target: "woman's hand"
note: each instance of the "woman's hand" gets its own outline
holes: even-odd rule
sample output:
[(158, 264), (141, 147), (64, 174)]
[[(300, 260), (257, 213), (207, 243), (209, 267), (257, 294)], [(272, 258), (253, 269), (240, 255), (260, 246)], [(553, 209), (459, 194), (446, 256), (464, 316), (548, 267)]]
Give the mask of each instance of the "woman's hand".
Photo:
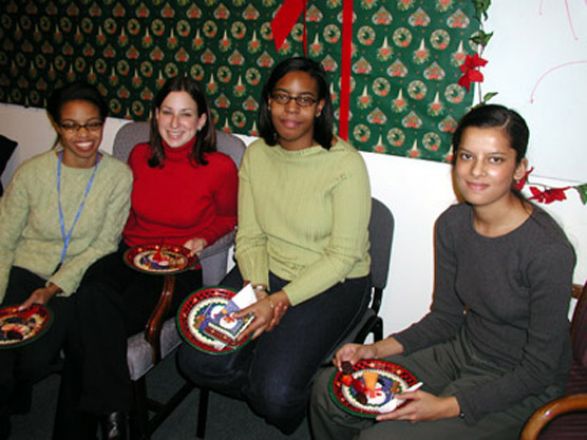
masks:
[(341, 368), (341, 363), (346, 361), (351, 363), (353, 365), (362, 359), (379, 358), (400, 354), (404, 352), (404, 347), (399, 341), (392, 336), (386, 338), (371, 344), (364, 345), (351, 343), (343, 345), (337, 352), (333, 360), (334, 365), (340, 370)]
[(50, 282), (47, 287), (39, 288), (32, 292), (28, 299), (23, 302), (19, 307), (19, 311), (25, 309), (29, 307), (33, 304), (47, 304), (52, 297), (56, 294), (62, 291), (60, 287)]
[(203, 250), (207, 245), (207, 240), (203, 239), (204, 238), (195, 237), (185, 242), (183, 246), (191, 251), (191, 255), (195, 255), (199, 256)]
[(333, 363), (340, 371), (342, 362), (349, 362), (353, 365), (362, 359), (377, 358), (377, 350), (374, 344), (365, 345), (365, 344), (348, 343), (344, 345), (337, 351), (333, 360)]
[(250, 326), (236, 339), (240, 341), (244, 340), (252, 334), (252, 339), (256, 338), (266, 331), (270, 331), (277, 326), (286, 312), (290, 305), (287, 295), (283, 290), (270, 295), (261, 293), (257, 293), (258, 301), (255, 303), (235, 314), (235, 318), (243, 318), (250, 314), (254, 314), (254, 319)]
[(413, 422), (457, 417), (460, 412), (460, 407), (456, 397), (452, 396), (448, 397), (439, 397), (424, 391), (419, 390), (412, 392), (408, 392), (400, 394), (396, 397), (406, 402), (391, 412), (377, 416), (376, 421), (399, 420), (405, 420)]

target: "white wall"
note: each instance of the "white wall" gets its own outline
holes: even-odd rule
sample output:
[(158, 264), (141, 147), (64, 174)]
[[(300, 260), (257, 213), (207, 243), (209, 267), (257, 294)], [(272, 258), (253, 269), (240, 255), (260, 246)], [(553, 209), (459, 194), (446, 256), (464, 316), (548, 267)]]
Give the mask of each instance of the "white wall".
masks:
[(550, 1), (540, 0), (493, 0), (489, 11), (489, 17), (485, 25), (485, 31), (495, 33), (482, 56), (490, 62), (482, 70), (486, 78), (482, 86), (483, 93), (494, 91), (500, 93), (492, 100), (515, 108), (525, 117), (531, 129), (531, 144), (529, 156), (537, 174), (582, 183), (587, 182), (587, 142), (584, 134), (587, 103), (587, 14), (587, 2), (583, 0)]
[[(370, 175), (373, 195), (390, 207), (395, 217), (396, 224), (388, 286), (385, 292), (382, 314), (385, 320), (385, 333), (403, 328), (419, 318), (427, 311), (430, 302), (433, 280), (433, 225), (436, 218), (455, 198), (451, 185), (449, 165), (440, 163), (367, 153), (363, 153)], [(19, 145), (2, 180), (7, 183), (17, 163), (33, 155), (48, 149), (53, 144), (54, 134), (44, 111), (37, 109), (27, 109), (18, 106), (0, 105), (0, 133), (18, 141)], [(575, 282), (582, 284), (587, 277), (587, 209), (574, 197), (567, 201), (546, 207), (560, 221), (578, 251), (580, 262), (575, 273)], [(127, 121), (108, 118), (102, 149), (110, 153), (112, 142), (117, 129)], [(548, 181), (550, 185), (562, 186), (566, 182)], [(252, 138), (244, 137), (248, 143)]]
[[(493, 0), (484, 29), (495, 34), (484, 54), (490, 63), (483, 69), (485, 80), (482, 86), (483, 92), (498, 91), (499, 95), (492, 100), (516, 108), (527, 120), (531, 129), (530, 162), (536, 167), (530, 182), (557, 187), (587, 182), (587, 147), (584, 133), (587, 99), (587, 2), (579, 0), (559, 1), (529, 0)], [(385, 318), (385, 332), (399, 330), (423, 315), (429, 306), (433, 279), (433, 225), (436, 218), (454, 199), (450, 181), (450, 168), (446, 164), (364, 153), (371, 180), (373, 194), (391, 208), (395, 216), (396, 224), (389, 281), (385, 294), (382, 313)], [(16, 164), (30, 156), (51, 147), (54, 136), (44, 111), (0, 104), (0, 133), (17, 140), (20, 144), (2, 180), (6, 183)], [(587, 278), (587, 207), (582, 205), (576, 191), (569, 191), (567, 201), (544, 206), (562, 225), (576, 249), (578, 258), (574, 281), (583, 284)], [(103, 149), (110, 152), (115, 131), (126, 121), (109, 119), (106, 125)]]

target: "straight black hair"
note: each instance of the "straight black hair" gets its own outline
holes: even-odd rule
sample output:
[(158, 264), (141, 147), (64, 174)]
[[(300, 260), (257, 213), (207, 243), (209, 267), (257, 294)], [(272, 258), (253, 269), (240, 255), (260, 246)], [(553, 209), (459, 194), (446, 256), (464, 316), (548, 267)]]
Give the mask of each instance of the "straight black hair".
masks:
[(268, 101), (277, 83), (282, 77), (291, 72), (300, 71), (308, 73), (312, 78), (316, 80), (318, 87), (318, 100), (324, 100), (324, 106), (319, 116), (315, 118), (314, 125), (314, 137), (319, 144), (324, 148), (329, 150), (332, 144), (333, 136), (333, 113), (332, 104), (330, 96), (329, 85), (325, 71), (320, 64), (306, 57), (294, 57), (282, 61), (275, 66), (264, 86), (262, 91), (260, 107), (258, 117), (259, 133), (267, 145), (272, 146), (276, 145), (278, 138), (277, 133), (271, 119)]
[(488, 104), (475, 107), (462, 117), (452, 137), (453, 151), (453, 165), (456, 163), (457, 153), (464, 130), (469, 127), (488, 128), (501, 128), (510, 141), (510, 147), (514, 149), (516, 153), (516, 163), (519, 164), (526, 155), (529, 138), (529, 129), (523, 117), (517, 112), (502, 105), (494, 104)]
[[(502, 105), (496, 104), (484, 104), (475, 107), (462, 117), (452, 137), (453, 151), (452, 164), (455, 165), (458, 157), (458, 151), (463, 133), (468, 127), (487, 128), (498, 128), (502, 130), (509, 139), (510, 147), (516, 152), (516, 166), (525, 158), (527, 150), (529, 138), (529, 129), (523, 117), (517, 112)], [(523, 204), (529, 200), (516, 188), (512, 186), (512, 192)]]
[(64, 104), (71, 101), (78, 100), (90, 102), (98, 108), (100, 114), (100, 118), (104, 121), (108, 114), (108, 107), (99, 91), (95, 87), (84, 81), (76, 81), (54, 90), (47, 102), (47, 111), (54, 122), (58, 124), (61, 118), (61, 110)]
[[(54, 90), (47, 101), (47, 111), (51, 119), (55, 125), (59, 125), (61, 121), (61, 112), (63, 107), (67, 102), (79, 100), (89, 102), (98, 108), (101, 120), (104, 121), (108, 115), (108, 107), (104, 99), (100, 93), (95, 87), (84, 81), (77, 81), (67, 84)], [(59, 135), (53, 145), (53, 149), (59, 144)]]

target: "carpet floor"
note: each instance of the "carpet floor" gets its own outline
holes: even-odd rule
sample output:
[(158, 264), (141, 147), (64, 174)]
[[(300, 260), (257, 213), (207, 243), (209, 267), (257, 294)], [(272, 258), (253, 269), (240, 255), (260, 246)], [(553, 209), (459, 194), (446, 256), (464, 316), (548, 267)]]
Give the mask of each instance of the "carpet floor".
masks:
[[(286, 436), (250, 411), (246, 403), (225, 397), (212, 392), (210, 396), (205, 440), (310, 440), (310, 435), (307, 420), (293, 434)], [(60, 376), (53, 374), (34, 386), (32, 409), (28, 414), (12, 416), (12, 431), (11, 440), (51, 440), (51, 435)], [(164, 422), (152, 436), (151, 440), (192, 440), (196, 438), (198, 390), (194, 390), (188, 396)], [(180, 385), (182, 380), (175, 369), (174, 356), (170, 356), (149, 374), (147, 380), (149, 392), (156, 398), (166, 398)]]

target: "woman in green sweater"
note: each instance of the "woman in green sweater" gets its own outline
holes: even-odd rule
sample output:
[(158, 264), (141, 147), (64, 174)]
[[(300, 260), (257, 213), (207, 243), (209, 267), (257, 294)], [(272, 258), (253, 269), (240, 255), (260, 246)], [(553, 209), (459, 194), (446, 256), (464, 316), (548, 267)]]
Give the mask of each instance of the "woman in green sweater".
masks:
[(54, 316), (52, 325), (42, 337), (25, 346), (0, 351), (0, 439), (8, 437), (9, 427), (8, 414), (27, 410), (27, 402), (22, 402), (24, 396), (30, 395), (30, 385), (45, 373), (64, 345), (73, 311), (72, 295), (78, 288), (88, 267), (99, 258), (116, 250), (121, 232), (128, 214), (132, 176), (127, 166), (110, 156), (98, 151), (102, 138), (107, 107), (98, 91), (87, 83), (76, 82), (56, 90), (49, 99), (47, 110), (57, 133), (56, 148), (32, 158), (19, 167), (0, 202), (0, 299), (2, 306), (17, 305), (24, 309), (35, 303), (48, 305)]
[(320, 65), (306, 58), (291, 58), (277, 65), (264, 87), (259, 118), (261, 138), (247, 149), (239, 174), (238, 230), (236, 241), (236, 257), (238, 266), (223, 283), (239, 290), (248, 281), (254, 286), (258, 301), (236, 316), (255, 315), (255, 320), (240, 338), (251, 336), (254, 340), (241, 350), (227, 356), (210, 356), (185, 345), (179, 352), (179, 368), (197, 384), (245, 398), (255, 412), (286, 433), (294, 431), (303, 419), (313, 377), (327, 355), (364, 312), (368, 299), (369, 252), (368, 227), (371, 200), (368, 176), (361, 156), (354, 148), (332, 134), (333, 114), (326, 74)]

